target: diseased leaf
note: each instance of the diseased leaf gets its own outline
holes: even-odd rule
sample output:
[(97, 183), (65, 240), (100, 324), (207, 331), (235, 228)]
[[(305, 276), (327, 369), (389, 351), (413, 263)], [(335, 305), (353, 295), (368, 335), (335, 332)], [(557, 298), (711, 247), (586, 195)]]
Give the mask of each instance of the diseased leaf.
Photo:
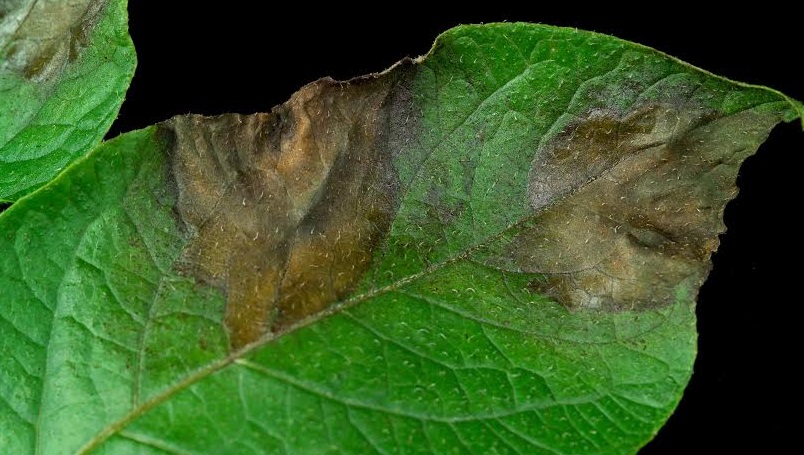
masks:
[(50, 184), (0, 214), (0, 286), (3, 290), (0, 331), (0, 428), (0, 446), (21, 453), (633, 453), (652, 437), (676, 405), (690, 375), (695, 353), (694, 300), (722, 228), (722, 208), (733, 195), (737, 166), (762, 143), (774, 124), (800, 117), (799, 104), (772, 90), (725, 81), (641, 46), (593, 33), (527, 24), (461, 26), (442, 35), (426, 58), (402, 62), (383, 73), (345, 82), (317, 80), (266, 115), (181, 116), (105, 143)]
[(127, 31), (126, 0), (1, 0), (0, 5), (0, 139), (0, 200), (13, 201), (46, 183), (74, 159), (86, 153), (101, 140), (117, 114), (133, 74), (136, 60), (134, 49)]

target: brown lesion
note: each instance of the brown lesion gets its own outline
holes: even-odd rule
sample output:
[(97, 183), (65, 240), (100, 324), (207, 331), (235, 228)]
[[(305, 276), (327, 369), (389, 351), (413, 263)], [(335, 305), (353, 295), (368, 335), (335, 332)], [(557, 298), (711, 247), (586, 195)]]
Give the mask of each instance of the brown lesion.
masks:
[(509, 242), (503, 253), (487, 257), (489, 263), (519, 271), (543, 274), (544, 278), (532, 281), (530, 289), (549, 295), (570, 308), (589, 308), (612, 310), (656, 307), (674, 302), (679, 284), (697, 290), (710, 268), (709, 255), (718, 247), (718, 235), (723, 232), (722, 214), (726, 203), (736, 195), (735, 179), (740, 163), (762, 143), (773, 125), (779, 121), (777, 116), (750, 110), (729, 116), (719, 116), (713, 111), (658, 104), (640, 106), (624, 114), (596, 109), (569, 123), (562, 134), (540, 148), (531, 166), (529, 194), (535, 213), (530, 223)]
[(29, 79), (41, 82), (51, 79), (63, 69), (67, 63), (76, 60), (89, 41), (89, 37), (107, 4), (106, 0), (33, 0), (29, 1), (19, 1), (12, 5), (0, 22), (0, 68), (18, 73)]
[(161, 126), (173, 136), (172, 169), (178, 194), (177, 213), (191, 237), (181, 260), (181, 270), (224, 290), (228, 300), (224, 319), (234, 349), (255, 341), (266, 333), (279, 331), (302, 319), (322, 311), (351, 292), (370, 265), (374, 247), (384, 238), (397, 206), (396, 178), (392, 168), (388, 134), (393, 92), (409, 72), (405, 69), (343, 83), (322, 79), (303, 88), (286, 103), (265, 114), (206, 117), (192, 115), (175, 117)]

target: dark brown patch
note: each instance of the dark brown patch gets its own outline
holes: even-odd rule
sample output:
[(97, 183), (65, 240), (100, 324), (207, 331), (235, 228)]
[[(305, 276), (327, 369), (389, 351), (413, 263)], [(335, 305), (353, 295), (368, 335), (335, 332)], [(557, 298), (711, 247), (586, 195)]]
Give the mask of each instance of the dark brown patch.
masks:
[(503, 256), (490, 257), (490, 262), (523, 271), (544, 274), (546, 279), (530, 282), (532, 290), (549, 295), (568, 307), (613, 310), (656, 307), (674, 302), (679, 285), (687, 285), (690, 290), (698, 289), (710, 268), (709, 256), (718, 246), (718, 234), (724, 231), (722, 216), (725, 204), (736, 195), (735, 179), (740, 163), (764, 141), (773, 125), (780, 120), (777, 116), (756, 111), (747, 111), (727, 117), (717, 117), (714, 112), (656, 105), (639, 107), (626, 115), (605, 111), (593, 111), (571, 123), (564, 132), (541, 148), (533, 162), (530, 174), (529, 196), (537, 214), (531, 224), (512, 240)]
[(257, 340), (268, 331), (277, 331), (322, 310), (350, 293), (371, 263), (373, 247), (385, 236), (398, 204), (396, 177), (392, 167), (388, 130), (394, 97), (392, 93), (408, 73), (406, 65), (396, 71), (344, 83), (322, 80), (306, 86), (269, 114), (175, 117), (162, 126), (175, 135), (171, 164), (178, 193), (177, 213), (192, 236), (181, 261), (184, 271), (224, 290), (227, 296), (226, 322), (234, 349)]

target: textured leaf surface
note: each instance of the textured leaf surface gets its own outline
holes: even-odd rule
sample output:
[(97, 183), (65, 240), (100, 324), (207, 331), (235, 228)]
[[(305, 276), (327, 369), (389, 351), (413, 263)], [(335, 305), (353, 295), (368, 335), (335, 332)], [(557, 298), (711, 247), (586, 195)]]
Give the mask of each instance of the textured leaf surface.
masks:
[(101, 140), (117, 114), (133, 74), (136, 60), (134, 49), (127, 31), (126, 0), (5, 0), (0, 3), (0, 126), (0, 200), (15, 200), (47, 182), (74, 159), (86, 153)]
[(19, 453), (633, 453), (654, 434), (674, 408), (689, 377), (695, 352), (694, 297), (706, 273), (739, 162), (756, 149), (774, 124), (798, 117), (795, 104), (773, 90), (739, 85), (703, 73), (649, 49), (601, 35), (525, 24), (460, 27), (441, 36), (425, 60), (403, 62), (383, 74), (343, 83), (324, 80), (306, 86), (271, 114), (179, 117), (106, 143), (53, 182), (0, 215), (0, 287), (4, 290), (0, 323), (0, 428), (0, 446)]

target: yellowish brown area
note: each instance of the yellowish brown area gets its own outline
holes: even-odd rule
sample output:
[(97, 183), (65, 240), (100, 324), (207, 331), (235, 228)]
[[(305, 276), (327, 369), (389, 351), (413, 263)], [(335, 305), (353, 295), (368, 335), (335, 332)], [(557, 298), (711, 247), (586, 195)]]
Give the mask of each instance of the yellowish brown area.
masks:
[(723, 118), (702, 109), (680, 110), (671, 106), (655, 105), (640, 107), (625, 115), (604, 111), (594, 111), (572, 123), (550, 143), (541, 148), (533, 162), (530, 176), (529, 195), (537, 214), (530, 224), (509, 243), (504, 254), (490, 259), (493, 264), (545, 275), (545, 280), (534, 280), (530, 288), (549, 295), (570, 308), (591, 308), (609, 310), (646, 308), (673, 303), (679, 285), (687, 284), (689, 289), (697, 289), (710, 269), (709, 255), (718, 247), (718, 234), (724, 231), (722, 215), (726, 203), (736, 195), (735, 179), (740, 163), (762, 143), (770, 130), (780, 119), (774, 115), (751, 110)]
[(305, 87), (269, 114), (176, 117), (163, 126), (175, 136), (172, 166), (178, 192), (177, 212), (192, 237), (182, 257), (182, 270), (223, 289), (227, 296), (226, 322), (233, 349), (255, 341), (269, 331), (276, 331), (319, 312), (350, 293), (369, 266), (373, 248), (388, 230), (396, 205), (396, 183), (387, 146), (388, 102), (393, 79), (382, 75), (344, 83), (322, 80)]

